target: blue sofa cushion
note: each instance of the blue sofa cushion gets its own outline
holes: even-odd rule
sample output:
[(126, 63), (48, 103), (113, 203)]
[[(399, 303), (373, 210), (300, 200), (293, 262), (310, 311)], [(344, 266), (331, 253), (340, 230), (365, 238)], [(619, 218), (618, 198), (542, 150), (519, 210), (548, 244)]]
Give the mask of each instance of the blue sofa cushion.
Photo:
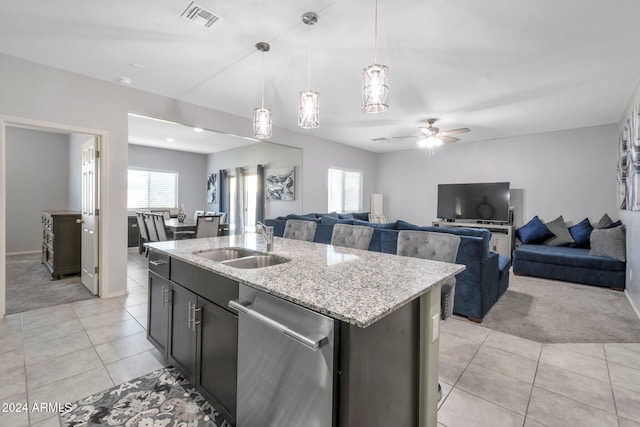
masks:
[(317, 223), (320, 223), (320, 219), (316, 217), (312, 214), (302, 215), (295, 214), (291, 214), (284, 217), (287, 219), (306, 220), (313, 221)]
[(625, 263), (611, 258), (589, 255), (589, 249), (584, 248), (556, 247), (541, 245), (534, 245), (526, 244), (518, 247), (513, 253), (514, 263), (518, 260), (549, 264), (578, 267), (590, 269), (617, 271), (625, 271)]
[(534, 216), (528, 223), (516, 230), (516, 237), (524, 244), (532, 244), (541, 243), (555, 236), (544, 223), (540, 220), (538, 216)]
[(368, 226), (372, 227), (376, 229), (391, 229), (395, 230), (396, 228), (396, 222), (388, 223), (371, 223), (371, 222), (354, 219), (353, 221), (353, 225), (357, 225)]
[(355, 212), (353, 213), (352, 214), (354, 219), (356, 219), (364, 221), (368, 221), (370, 212)]
[(587, 217), (580, 222), (569, 228), (569, 232), (575, 241), (574, 247), (581, 248), (590, 248), (590, 235), (593, 229)]
[(351, 213), (339, 213), (338, 216), (339, 219), (354, 219), (354, 215)]
[(320, 218), (320, 224), (326, 224), (330, 225), (339, 224), (353, 224), (354, 219), (342, 219), (334, 218), (333, 216), (325, 215)]
[(334, 224), (322, 224), (322, 223), (317, 226), (313, 241), (316, 243), (330, 244), (332, 236), (333, 228)]

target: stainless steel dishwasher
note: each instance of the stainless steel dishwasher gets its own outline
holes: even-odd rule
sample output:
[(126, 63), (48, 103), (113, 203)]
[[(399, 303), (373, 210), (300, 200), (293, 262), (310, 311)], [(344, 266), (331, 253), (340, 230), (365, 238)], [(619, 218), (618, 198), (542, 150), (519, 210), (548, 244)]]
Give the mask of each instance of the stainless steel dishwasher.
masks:
[(331, 427), (333, 420), (334, 332), (334, 320), (330, 318), (257, 290), (241, 285), (238, 300), (228, 302), (229, 306), (238, 311), (238, 348), (237, 427), (295, 426), (316, 427)]

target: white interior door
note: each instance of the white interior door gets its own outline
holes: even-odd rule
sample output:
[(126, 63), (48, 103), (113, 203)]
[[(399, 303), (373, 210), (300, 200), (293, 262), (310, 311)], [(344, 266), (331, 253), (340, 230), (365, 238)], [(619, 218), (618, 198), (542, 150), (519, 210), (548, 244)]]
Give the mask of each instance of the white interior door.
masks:
[(82, 268), (81, 277), (82, 282), (94, 295), (98, 295), (99, 291), (98, 274), (98, 246), (99, 200), (99, 138), (95, 136), (82, 144), (82, 257), (81, 264)]

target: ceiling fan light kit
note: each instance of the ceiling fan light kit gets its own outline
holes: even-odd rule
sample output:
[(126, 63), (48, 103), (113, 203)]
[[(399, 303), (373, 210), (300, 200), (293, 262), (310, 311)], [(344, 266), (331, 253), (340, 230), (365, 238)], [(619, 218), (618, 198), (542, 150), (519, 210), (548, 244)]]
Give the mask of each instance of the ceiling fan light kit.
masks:
[(264, 42), (260, 42), (255, 45), (256, 49), (262, 52), (262, 76), (261, 107), (253, 109), (253, 133), (254, 137), (261, 140), (265, 140), (270, 138), (272, 134), (272, 119), (271, 110), (264, 107), (264, 53), (270, 50), (270, 46), (269, 43)]
[(309, 26), (309, 41), (308, 64), (308, 89), (299, 93), (298, 112), (298, 125), (304, 129), (311, 129), (319, 127), (319, 93), (310, 89), (311, 85), (311, 43), (310, 39), (311, 32), (310, 27), (319, 21), (316, 12), (306, 12), (302, 17), (303, 23)]
[(376, 1), (375, 9), (374, 42), (374, 64), (364, 68), (362, 76), (362, 111), (366, 113), (378, 113), (387, 111), (388, 107), (389, 83), (389, 68), (384, 65), (377, 64), (377, 37), (378, 15), (378, 2)]

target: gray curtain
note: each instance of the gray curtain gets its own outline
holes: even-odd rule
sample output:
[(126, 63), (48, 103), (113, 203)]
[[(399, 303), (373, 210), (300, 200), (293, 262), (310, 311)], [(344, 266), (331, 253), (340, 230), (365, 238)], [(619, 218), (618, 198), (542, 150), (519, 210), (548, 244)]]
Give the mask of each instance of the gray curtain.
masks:
[(239, 235), (244, 234), (244, 213), (245, 209), (244, 204), (244, 189), (245, 173), (243, 168), (239, 167), (235, 169), (235, 191), (236, 197), (232, 202), (234, 205), (234, 216), (235, 230), (234, 234)]
[(257, 168), (257, 175), (256, 212), (256, 220), (264, 223), (265, 211), (265, 177), (264, 166), (258, 163)]
[(228, 192), (227, 187), (228, 183), (227, 178), (227, 170), (220, 170), (219, 173), (219, 211), (222, 212), (228, 213)]

